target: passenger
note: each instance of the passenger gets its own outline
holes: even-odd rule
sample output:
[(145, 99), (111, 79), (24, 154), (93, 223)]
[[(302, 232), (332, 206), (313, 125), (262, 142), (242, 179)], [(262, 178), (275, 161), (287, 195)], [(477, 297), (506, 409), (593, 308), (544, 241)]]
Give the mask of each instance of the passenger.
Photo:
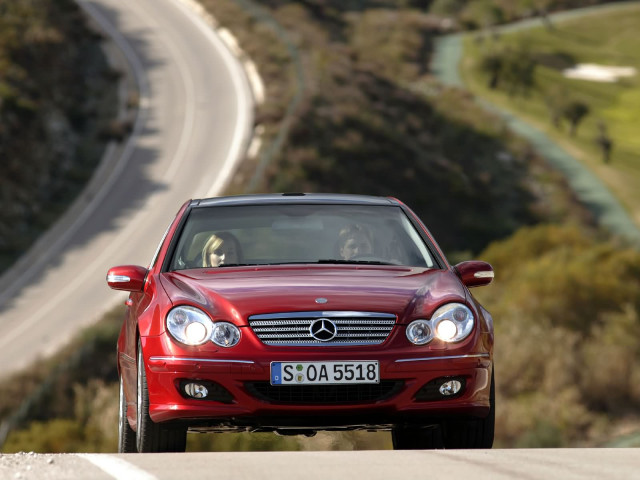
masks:
[(402, 265), (406, 265), (410, 264), (406, 250), (397, 235), (394, 235), (391, 241), (387, 247), (386, 257), (390, 263)]
[(359, 256), (373, 255), (373, 243), (371, 234), (367, 228), (358, 224), (352, 224), (342, 229), (339, 234), (338, 246), (340, 256), (345, 260), (353, 259)]
[(233, 234), (226, 232), (219, 232), (221, 233), (211, 235), (203, 247), (202, 256), (202, 267), (217, 267), (224, 264), (228, 265), (241, 263), (241, 248), (237, 239)]

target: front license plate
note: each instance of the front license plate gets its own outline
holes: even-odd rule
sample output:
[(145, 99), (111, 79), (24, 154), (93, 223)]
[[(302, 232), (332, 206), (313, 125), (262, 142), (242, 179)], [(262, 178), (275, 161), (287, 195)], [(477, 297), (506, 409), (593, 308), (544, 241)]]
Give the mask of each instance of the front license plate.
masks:
[(379, 383), (379, 361), (355, 361), (335, 362), (271, 362), (271, 385), (306, 385), (329, 384), (372, 384)]

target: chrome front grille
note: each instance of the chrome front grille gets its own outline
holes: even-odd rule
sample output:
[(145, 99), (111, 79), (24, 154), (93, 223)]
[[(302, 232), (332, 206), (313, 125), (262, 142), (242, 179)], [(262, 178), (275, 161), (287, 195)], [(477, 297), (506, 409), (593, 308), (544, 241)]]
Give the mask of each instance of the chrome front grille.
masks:
[(323, 311), (321, 312), (294, 312), (254, 315), (249, 317), (249, 324), (253, 331), (262, 342), (267, 345), (290, 346), (330, 346), (377, 345), (384, 342), (395, 325), (396, 317), (392, 314), (369, 312), (339, 311)]

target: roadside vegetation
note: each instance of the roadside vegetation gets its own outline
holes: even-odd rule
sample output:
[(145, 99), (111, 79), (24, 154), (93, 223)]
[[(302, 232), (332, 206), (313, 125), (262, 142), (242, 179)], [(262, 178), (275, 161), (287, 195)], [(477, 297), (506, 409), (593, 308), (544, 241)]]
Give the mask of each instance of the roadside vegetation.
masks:
[(115, 80), (118, 74), (109, 68), (100, 49), (100, 37), (89, 28), (77, 4), (72, 0), (0, 0), (0, 205), (0, 273), (7, 268), (60, 216), (90, 178), (100, 159), (107, 140), (112, 137), (117, 103)]
[[(262, 155), (244, 162), (227, 193), (255, 191), (322, 191), (394, 195), (407, 202), (432, 228), (452, 262), (474, 257), (491, 262), (497, 272), (494, 284), (473, 291), (494, 316), (496, 331), (497, 408), (496, 447), (598, 446), (631, 427), (640, 428), (640, 318), (640, 253), (617, 243), (596, 227), (586, 208), (576, 202), (563, 180), (524, 142), (506, 131), (500, 120), (482, 111), (469, 93), (439, 86), (427, 69), (433, 38), (450, 29), (487, 27), (476, 8), (502, 11), (496, 24), (561, 8), (596, 3), (575, 1), (432, 1), (405, 1), (347, 2), (340, 0), (262, 0), (201, 0), (219, 22), (234, 33), (243, 49), (255, 61), (267, 88), (265, 103), (259, 107), (257, 122), (263, 130)], [(58, 355), (0, 385), (0, 415), (14, 424), (2, 451), (115, 451), (117, 442), (117, 379), (115, 369), (115, 343), (122, 313), (120, 307)], [(314, 438), (280, 437), (270, 434), (189, 435), (188, 450), (391, 449), (389, 434), (358, 433), (320, 434)], [(581, 136), (587, 124), (578, 122), (575, 136)], [(281, 145), (276, 142), (284, 125), (287, 133)], [(526, 98), (524, 91), (511, 95)]]
[[(548, 168), (529, 146), (509, 133), (499, 120), (483, 112), (466, 93), (440, 88), (427, 72), (433, 38), (441, 33), (441, 19), (416, 8), (410, 8), (393, 1), (375, 2), (368, 6), (339, 1), (319, 2), (272, 1), (268, 2), (227, 1), (227, 7), (205, 0), (215, 17), (237, 35), (240, 43), (258, 64), (259, 72), (266, 71), (267, 101), (259, 110), (257, 122), (265, 129), (263, 157), (245, 163), (229, 192), (246, 193), (247, 181), (256, 167), (263, 166), (262, 175), (253, 183), (253, 191), (325, 191), (400, 196), (430, 225), (446, 252), (453, 253), (469, 249), (477, 253), (492, 240), (506, 236), (523, 226), (551, 219), (557, 221), (578, 210), (562, 179)], [(285, 50), (268, 45), (269, 58), (260, 48), (266, 42), (264, 20), (276, 21), (291, 45)], [(276, 150), (271, 148), (274, 136), (286, 122), (290, 126), (286, 141)], [(240, 21), (238, 13), (251, 4), (252, 21)], [(293, 111), (287, 109), (297, 95), (303, 96)], [(293, 49), (300, 63), (297, 70), (292, 55), (282, 55)], [(279, 86), (271, 98), (269, 83)], [(276, 29), (267, 32), (274, 37)]]
[(491, 312), (495, 320), (496, 336), (495, 362), (497, 385), (496, 445), (502, 447), (558, 447), (600, 445), (626, 428), (639, 429), (640, 379), (640, 283), (640, 252), (587, 232), (580, 226), (539, 225), (522, 229), (508, 239), (492, 243), (480, 256), (494, 266), (497, 276), (494, 286), (473, 291)]

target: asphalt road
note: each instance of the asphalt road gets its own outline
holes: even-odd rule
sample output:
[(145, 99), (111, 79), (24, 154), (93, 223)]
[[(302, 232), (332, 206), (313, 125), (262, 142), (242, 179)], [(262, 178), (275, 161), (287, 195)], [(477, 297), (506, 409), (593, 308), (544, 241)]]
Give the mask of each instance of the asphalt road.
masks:
[(627, 480), (639, 478), (640, 458), (635, 449), (523, 449), (516, 450), (363, 451), (315, 452), (250, 452), (163, 454), (76, 455), (28, 454), (0, 455), (0, 478), (36, 479), (41, 480), (102, 479), (170, 480), (188, 478), (242, 479), (313, 480), (397, 480), (453, 479), (496, 480)]
[(182, 204), (189, 199), (219, 194), (232, 173), (236, 162), (247, 146), (253, 122), (253, 102), (248, 82), (240, 65), (208, 24), (192, 11), (183, 0), (78, 0), (80, 4), (112, 39), (138, 90), (140, 106), (131, 138), (123, 145), (113, 146), (93, 182), (65, 216), (34, 248), (0, 279), (0, 377), (27, 365), (38, 357), (55, 352), (81, 328), (97, 321), (105, 311), (127, 298), (108, 289), (105, 278), (108, 267), (119, 264), (148, 265), (164, 231)]

